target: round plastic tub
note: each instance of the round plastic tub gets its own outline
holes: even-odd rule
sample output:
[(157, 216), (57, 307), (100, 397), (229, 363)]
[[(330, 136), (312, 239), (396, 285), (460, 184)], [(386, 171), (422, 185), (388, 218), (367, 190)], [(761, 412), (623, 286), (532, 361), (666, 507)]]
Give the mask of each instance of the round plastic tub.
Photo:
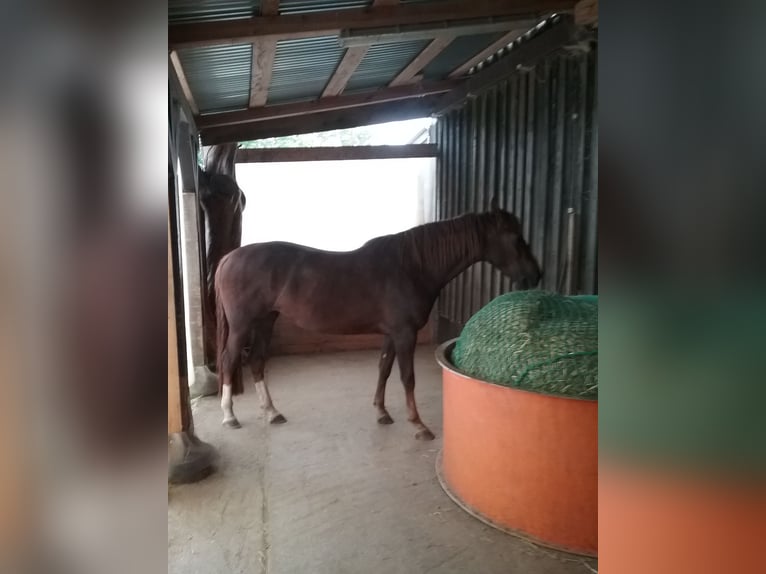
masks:
[(598, 525), (598, 401), (551, 396), (507, 387), (472, 378), (456, 369), (450, 359), (455, 339), (437, 348), (436, 357), (443, 371), (443, 450), (437, 462), (437, 473), (443, 489), (460, 507), (489, 525), (547, 547), (587, 556), (597, 556)]

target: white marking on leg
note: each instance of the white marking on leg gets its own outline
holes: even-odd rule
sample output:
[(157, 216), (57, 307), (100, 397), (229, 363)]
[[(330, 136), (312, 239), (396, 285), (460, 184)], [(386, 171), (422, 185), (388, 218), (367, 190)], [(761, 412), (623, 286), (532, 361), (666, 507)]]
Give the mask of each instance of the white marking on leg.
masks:
[(224, 422), (235, 420), (235, 417), (233, 412), (233, 408), (232, 389), (231, 385), (222, 384), (222, 390), (221, 407), (223, 411), (224, 415)]

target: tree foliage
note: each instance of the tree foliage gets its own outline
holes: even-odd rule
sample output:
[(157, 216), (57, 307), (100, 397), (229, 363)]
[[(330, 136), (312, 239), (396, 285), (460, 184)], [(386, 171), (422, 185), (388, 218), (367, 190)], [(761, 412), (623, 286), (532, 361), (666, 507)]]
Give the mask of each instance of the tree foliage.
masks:
[(368, 126), (355, 128), (286, 136), (241, 142), (240, 148), (245, 149), (275, 148), (294, 147), (328, 147), (347, 146), (370, 145), (373, 138), (373, 132)]

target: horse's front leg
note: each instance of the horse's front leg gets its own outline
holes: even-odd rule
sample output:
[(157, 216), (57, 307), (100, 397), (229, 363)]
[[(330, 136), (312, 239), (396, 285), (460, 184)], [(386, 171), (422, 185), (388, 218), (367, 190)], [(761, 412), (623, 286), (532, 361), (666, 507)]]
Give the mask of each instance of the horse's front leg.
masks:
[(393, 342), (389, 336), (385, 336), (379, 364), (379, 376), (373, 405), (377, 408), (377, 422), (380, 424), (391, 424), (394, 422), (385, 407), (385, 392), (387, 380), (390, 375), (395, 357), (395, 350)]
[(408, 420), (416, 426), (417, 430), (415, 437), (421, 440), (434, 440), (434, 435), (423, 423), (420, 418), (416, 405), (414, 393), (415, 382), (414, 369), (414, 355), (417, 337), (414, 330), (398, 333), (394, 338), (394, 343), (397, 357), (399, 364), (401, 377), (405, 390), (408, 413)]

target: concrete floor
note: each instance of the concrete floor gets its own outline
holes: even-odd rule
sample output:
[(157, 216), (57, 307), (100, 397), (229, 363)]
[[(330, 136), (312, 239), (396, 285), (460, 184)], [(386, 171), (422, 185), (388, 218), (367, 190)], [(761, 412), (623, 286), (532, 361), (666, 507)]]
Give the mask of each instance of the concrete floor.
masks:
[(275, 405), (289, 421), (284, 425), (270, 426), (264, 421), (250, 377), (244, 395), (235, 399), (235, 412), (243, 427), (237, 430), (223, 429), (217, 397), (199, 398), (193, 406), (197, 435), (217, 448), (220, 458), (216, 473), (198, 484), (171, 487), (168, 512), (168, 573), (205, 573), (337, 574), (506, 573), (559, 574), (596, 572), (596, 562), (538, 547), (492, 529), (460, 510), (440, 488), (433, 468), (441, 444), (441, 374), (433, 358), (433, 346), (419, 347), (416, 362), (416, 393), (421, 417), (438, 437), (432, 442), (415, 441), (413, 426), (407, 422), (403, 391), (396, 368), (388, 384), (387, 405), (395, 425), (378, 425), (372, 403), (377, 371), (378, 353), (365, 351), (322, 355), (277, 357), (269, 362), (267, 377)]

